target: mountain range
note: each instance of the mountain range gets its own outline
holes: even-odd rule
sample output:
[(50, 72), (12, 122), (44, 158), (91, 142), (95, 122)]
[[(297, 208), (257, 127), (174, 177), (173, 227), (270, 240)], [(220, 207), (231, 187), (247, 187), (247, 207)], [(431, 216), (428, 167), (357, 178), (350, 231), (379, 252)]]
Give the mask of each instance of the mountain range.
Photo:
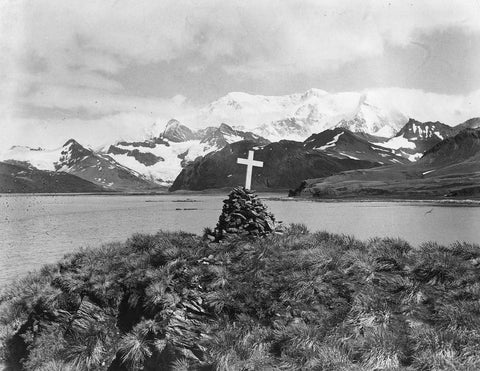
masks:
[(304, 93), (281, 96), (271, 96), (255, 95), (239, 92), (230, 93), (205, 107), (201, 110), (194, 120), (201, 123), (210, 122), (226, 122), (235, 126), (241, 126), (259, 135), (274, 141), (285, 139), (301, 141), (313, 133), (317, 133), (337, 126), (357, 132), (366, 132), (377, 136), (392, 137), (408, 121), (408, 117), (390, 104), (386, 104), (376, 92), (349, 92), (332, 94), (319, 89), (310, 89)]
[[(88, 183), (92, 191), (153, 192), (183, 189), (201, 190), (242, 184), (245, 169), (235, 163), (237, 157), (246, 157), (248, 150), (255, 150), (255, 158), (264, 162), (264, 168), (254, 170), (253, 187), (259, 189), (275, 189), (296, 188), (303, 180), (329, 177), (339, 173), (362, 169), (378, 170), (384, 167), (402, 167), (413, 168), (424, 161), (422, 156), (444, 141), (466, 131), (480, 127), (480, 118), (474, 118), (453, 127), (439, 122), (422, 122), (407, 118), (397, 110), (382, 105), (377, 96), (371, 94), (349, 93), (330, 94), (318, 89), (311, 89), (305, 93), (279, 97), (251, 95), (244, 93), (231, 93), (202, 109), (199, 114), (202, 120), (216, 122), (223, 117), (230, 122), (195, 130), (173, 118), (160, 131), (156, 123), (152, 128), (153, 134), (141, 140), (133, 141), (121, 140), (96, 150), (87, 147), (70, 138), (62, 147), (52, 150), (15, 146), (0, 154), (4, 176), (12, 166), (20, 166), (25, 171), (35, 173), (36, 179), (44, 172), (43, 177), (50, 178), (55, 174), (67, 173), (84, 186)], [(12, 168), (10, 178), (17, 178), (18, 171)], [(15, 187), (10, 185), (7, 192), (15, 192)], [(29, 187), (19, 187), (17, 191), (22, 192)], [(38, 187), (44, 192), (47, 186)]]

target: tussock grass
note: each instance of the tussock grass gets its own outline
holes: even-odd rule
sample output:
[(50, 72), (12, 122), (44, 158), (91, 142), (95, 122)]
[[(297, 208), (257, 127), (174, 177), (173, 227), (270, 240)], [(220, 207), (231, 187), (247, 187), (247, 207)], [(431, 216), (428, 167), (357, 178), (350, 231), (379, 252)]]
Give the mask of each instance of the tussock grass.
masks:
[(0, 356), (13, 369), (40, 370), (340, 370), (480, 370), (480, 246), (455, 242), (450, 247), (428, 242), (415, 249), (400, 239), (376, 238), (363, 242), (350, 236), (308, 231), (305, 226), (296, 224), (287, 228), (283, 234), (274, 234), (262, 238), (234, 237), (219, 243), (212, 243), (195, 234), (160, 232), (155, 235), (134, 235), (123, 244), (111, 244), (70, 254), (57, 264), (45, 266), (38, 273), (30, 274), (5, 288), (0, 295)]

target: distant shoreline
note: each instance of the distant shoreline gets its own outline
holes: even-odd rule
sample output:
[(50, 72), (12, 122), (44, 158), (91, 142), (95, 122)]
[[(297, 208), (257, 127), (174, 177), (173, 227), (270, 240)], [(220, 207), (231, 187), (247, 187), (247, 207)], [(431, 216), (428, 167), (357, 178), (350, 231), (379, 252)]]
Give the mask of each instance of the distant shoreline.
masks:
[[(418, 198), (396, 197), (364, 197), (324, 198), (320, 198), (309, 196), (301, 196), (289, 197), (285, 190), (263, 190), (255, 192), (261, 197), (266, 195), (265, 199), (275, 201), (298, 202), (307, 201), (325, 203), (344, 203), (353, 202), (357, 203), (372, 202), (412, 203), (418, 203), (424, 205), (434, 204), (438, 206), (480, 207), (480, 198)], [(28, 197), (35, 196), (44, 197), (53, 196), (57, 197), (76, 196), (173, 196), (218, 195), (225, 195), (229, 192), (230, 188), (223, 189), (212, 189), (200, 191), (193, 191), (183, 190), (172, 192), (159, 192), (147, 193), (137, 192), (133, 193), (123, 192), (104, 192), (82, 193), (0, 193), (0, 197)]]

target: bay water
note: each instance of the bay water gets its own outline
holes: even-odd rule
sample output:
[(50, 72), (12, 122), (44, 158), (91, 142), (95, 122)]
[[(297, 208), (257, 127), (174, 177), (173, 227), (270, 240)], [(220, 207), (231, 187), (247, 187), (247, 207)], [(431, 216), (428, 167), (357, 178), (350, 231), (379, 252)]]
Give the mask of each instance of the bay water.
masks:
[[(29, 271), (38, 269), (46, 263), (53, 263), (68, 253), (83, 247), (95, 247), (107, 242), (124, 241), (134, 233), (155, 233), (161, 230), (176, 231), (180, 230), (200, 234), (205, 227), (214, 227), (221, 211), (226, 194), (156, 195), (42, 195), (25, 194), (21, 195), (0, 195), (0, 287)], [(312, 231), (325, 231), (352, 235), (363, 240), (375, 237), (400, 237), (415, 246), (427, 241), (449, 244), (459, 241), (480, 244), (480, 204), (475, 202), (465, 203), (451, 203), (428, 201), (397, 202), (389, 201), (339, 202), (319, 202), (308, 200), (293, 200), (279, 194), (259, 194), (275, 217), (285, 223), (303, 223)]]

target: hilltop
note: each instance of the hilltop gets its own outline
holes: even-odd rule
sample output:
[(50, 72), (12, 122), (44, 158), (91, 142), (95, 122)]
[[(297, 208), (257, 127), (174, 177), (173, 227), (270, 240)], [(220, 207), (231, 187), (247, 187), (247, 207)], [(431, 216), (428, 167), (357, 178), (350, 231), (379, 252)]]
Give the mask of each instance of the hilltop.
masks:
[(373, 239), (365, 243), (346, 236), (322, 232), (310, 233), (302, 225), (291, 225), (282, 233), (259, 238), (229, 238), (226, 242), (212, 243), (193, 234), (161, 232), (155, 235), (135, 235), (126, 242), (72, 253), (56, 264), (46, 266), (4, 289), (0, 297), (0, 354), (13, 369), (38, 370), (211, 370), (270, 369), (337, 370), (396, 369), (427, 370), (478, 369), (480, 365), (480, 318), (478, 314), (480, 265), (480, 246), (457, 243), (447, 247), (427, 242), (416, 249), (398, 239)]

